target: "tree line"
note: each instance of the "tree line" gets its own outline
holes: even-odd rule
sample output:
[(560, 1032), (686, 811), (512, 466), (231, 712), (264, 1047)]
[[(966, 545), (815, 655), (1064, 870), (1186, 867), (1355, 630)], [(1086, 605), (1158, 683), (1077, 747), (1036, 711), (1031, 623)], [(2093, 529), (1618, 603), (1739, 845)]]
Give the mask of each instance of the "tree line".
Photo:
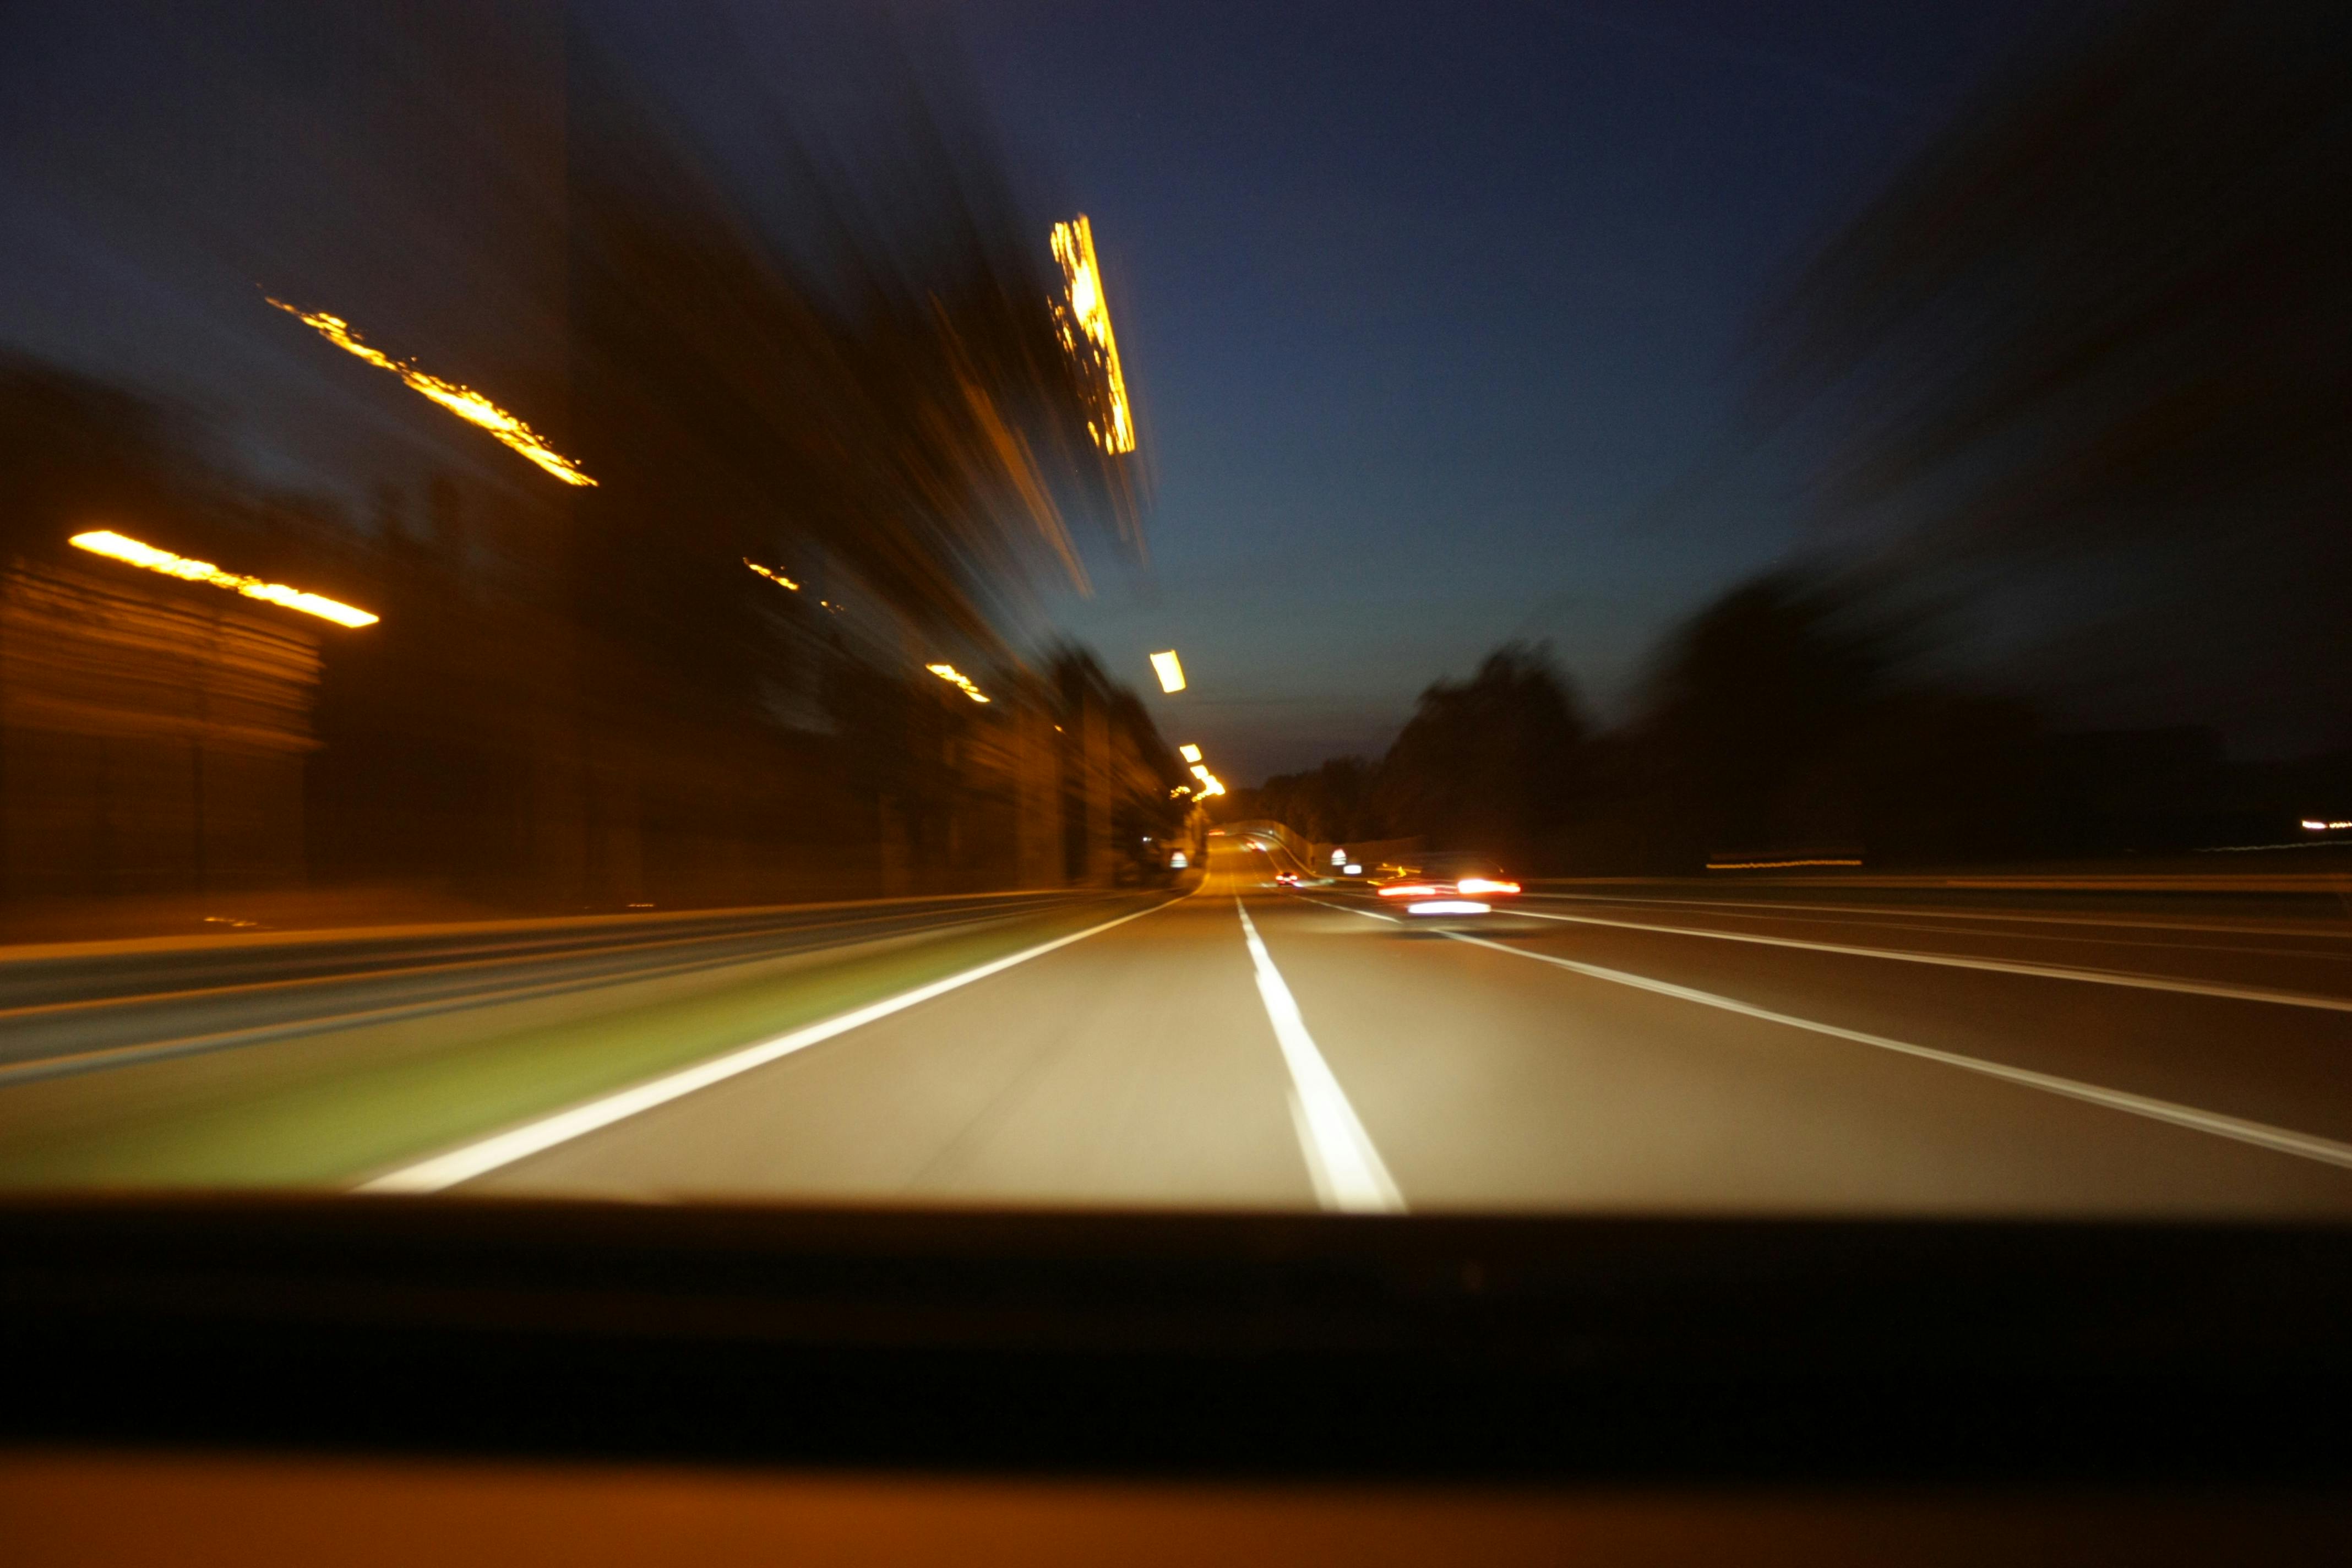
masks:
[(1467, 679), (1433, 682), (1383, 756), (1343, 756), (1234, 792), (1220, 815), (1230, 820), (1270, 816), (1325, 843), (1418, 837), (1432, 849), (1476, 849), (1533, 874), (1678, 874), (1720, 866), (1843, 859), (1888, 868), (2173, 853), (2296, 840), (2301, 816), (2352, 803), (2352, 754), (2330, 752), (2287, 763), (2231, 763), (2217, 731), (2197, 724), (2105, 731), (2061, 728), (2025, 693), (1929, 674), (1870, 600), (1827, 575), (1788, 569), (1741, 583), (1701, 609), (1664, 640), (1621, 723), (1596, 725), (1546, 647), (1513, 642), (1492, 652)]

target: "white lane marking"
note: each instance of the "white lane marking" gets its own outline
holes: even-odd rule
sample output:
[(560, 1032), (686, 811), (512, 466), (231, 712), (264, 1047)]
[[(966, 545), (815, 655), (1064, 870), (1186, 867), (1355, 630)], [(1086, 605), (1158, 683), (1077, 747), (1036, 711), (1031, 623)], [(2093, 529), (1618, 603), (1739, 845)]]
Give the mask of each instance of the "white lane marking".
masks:
[(1787, 1015), (1727, 997), (1635, 974), (1538, 952), (1449, 931), (1454, 940), (1559, 967), (1578, 973), (1769, 1022), (1864, 1044), (2185, 1128), (2341, 1167), (2352, 1168), (2352, 1144), (2148, 1097)]
[(1916, 919), (1954, 919), (1992, 922), (2088, 926), (2095, 928), (2138, 929), (2200, 933), (2302, 936), (2323, 941), (2352, 941), (2352, 928), (2315, 929), (2311, 925), (2211, 924), (2173, 920), (2134, 919), (2121, 916), (2060, 915), (2006, 910), (1972, 910), (1941, 908), (1802, 903), (1743, 900), (1536, 891), (1525, 897), (1652, 909), (1710, 908), (1735, 910), (1754, 910), (1880, 915)]
[(1033, 947), (852, 1011), (452, 1150), (362, 1183), (354, 1192), (419, 1194), (437, 1192), (754, 1068), (1165, 908), (1176, 900), (1171, 900)]
[(1299, 895), (1304, 901), (1394, 924), (1403, 924), (1402, 918), (1377, 911), (1362, 910), (1320, 899), (1308, 898)]
[(1931, 965), (1984, 971), (2324, 1010), (2352, 1012), (2352, 999), (2062, 965), (2052, 965), (1879, 948), (1585, 916), (1548, 913), (1515, 906), (1512, 914), (1546, 921), (1603, 926), (1697, 938), (1780, 947)]
[(1235, 904), (1255, 971), (1257, 987), (1293, 1080), (1292, 1110), (1301, 1145), (1320, 1202), (1328, 1208), (1350, 1212), (1402, 1213), (1406, 1205), (1377, 1151), (1306, 1026), (1296, 1001), (1262, 941), (1240, 898)]

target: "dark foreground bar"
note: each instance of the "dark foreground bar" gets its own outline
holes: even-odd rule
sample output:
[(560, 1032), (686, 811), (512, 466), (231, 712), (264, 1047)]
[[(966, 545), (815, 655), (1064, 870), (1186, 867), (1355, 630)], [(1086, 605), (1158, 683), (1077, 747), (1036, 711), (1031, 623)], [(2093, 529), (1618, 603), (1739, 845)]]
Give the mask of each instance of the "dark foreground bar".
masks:
[(2352, 1445), (2336, 1415), (2352, 1388), (2352, 1232), (2285, 1226), (1413, 1218), (709, 1209), (276, 1198), (17, 1203), (0, 1211), (0, 1334), (20, 1375), (0, 1410), (0, 1442), (692, 1461), (1066, 1475), (1526, 1483), (2341, 1487)]

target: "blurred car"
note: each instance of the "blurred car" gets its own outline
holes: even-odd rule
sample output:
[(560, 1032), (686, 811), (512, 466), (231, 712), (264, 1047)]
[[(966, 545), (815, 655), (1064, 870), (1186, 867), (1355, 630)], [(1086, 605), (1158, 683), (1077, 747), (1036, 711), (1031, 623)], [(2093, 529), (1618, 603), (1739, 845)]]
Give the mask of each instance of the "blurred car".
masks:
[(1277, 885), (1295, 888), (1301, 885), (1301, 878), (1296, 872), (1278, 872), (1274, 879)]
[(1520, 893), (1520, 884), (1492, 861), (1471, 856), (1438, 856), (1421, 866), (1395, 868), (1374, 883), (1374, 893), (1387, 905), (1403, 915), (1420, 920), (1475, 919), (1492, 913), (1497, 900), (1508, 900)]

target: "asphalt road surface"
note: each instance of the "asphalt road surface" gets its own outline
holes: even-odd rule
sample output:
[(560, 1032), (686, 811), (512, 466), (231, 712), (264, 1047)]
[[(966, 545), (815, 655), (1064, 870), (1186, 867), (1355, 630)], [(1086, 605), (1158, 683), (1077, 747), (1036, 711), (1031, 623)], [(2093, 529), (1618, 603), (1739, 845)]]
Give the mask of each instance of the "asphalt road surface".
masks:
[[(0, 1180), (276, 1180), (402, 1191), (940, 1203), (1717, 1213), (2327, 1215), (2352, 1211), (2352, 922), (2339, 905), (2269, 908), (2198, 896), (2102, 900), (1811, 886), (1787, 893), (1702, 887), (1580, 889), (1529, 896), (1511, 913), (1454, 929), (1405, 926), (1343, 887), (1269, 887), (1265, 852), (1220, 847), (1199, 889), (955, 913), (957, 936), (866, 941), (865, 980), (814, 995), (808, 953), (764, 956), (757, 931), (712, 938), (757, 949), (719, 951), (695, 977), (582, 979), (489, 1098), (422, 1044), (455, 1027), (447, 1012), (403, 1024), (405, 1055), (323, 1046), (332, 1018), (267, 1044), (72, 1075), (71, 1082), (0, 1083)], [(269, 1166), (96, 1157), (88, 1149), (278, 1147), (312, 1151)], [(365, 1117), (313, 1108), (351, 1073), (410, 1074)], [(626, 1005), (636, 1023), (590, 1074), (571, 1042)], [(368, 1132), (313, 1145), (300, 1135), (338, 1117)], [(247, 1103), (264, 1082), (274, 1108), (259, 1122)], [(617, 962), (530, 953), (534, 965)], [(276, 1052), (279, 1077), (258, 1072), (254, 1051)]]

